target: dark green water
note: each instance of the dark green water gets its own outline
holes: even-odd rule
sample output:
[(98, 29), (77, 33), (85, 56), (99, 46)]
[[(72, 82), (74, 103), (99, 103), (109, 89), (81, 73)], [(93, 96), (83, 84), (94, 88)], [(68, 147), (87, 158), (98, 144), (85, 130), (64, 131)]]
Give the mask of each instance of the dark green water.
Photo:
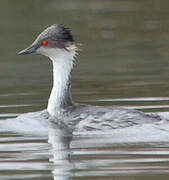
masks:
[[(169, 13), (168, 9), (169, 5), (169, 1), (165, 0), (160, 1), (156, 0), (144, 0), (140, 1), (136, 0), (107, 0), (103, 1), (99, 0), (71, 0), (67, 1), (51, 0), (31, 0), (27, 1), (19, 0), (0, 0), (0, 79), (1, 84), (0, 89), (0, 118), (5, 119), (9, 117), (14, 117), (18, 114), (45, 109), (52, 84), (52, 67), (50, 61), (45, 57), (38, 55), (18, 56), (17, 52), (28, 46), (43, 29), (52, 24), (57, 23), (61, 23), (71, 28), (77, 42), (82, 43), (81, 50), (77, 60), (72, 78), (72, 91), (73, 97), (75, 102), (103, 105), (116, 105), (133, 107), (152, 112), (169, 110)], [(60, 152), (48, 144), (48, 137), (27, 137), (13, 133), (11, 134), (7, 133), (0, 134), (0, 179), (3, 180), (27, 179), (31, 180), (40, 179), (48, 180), (54, 178), (58, 180), (77, 179), (93, 179), (138, 180), (148, 180), (169, 179), (169, 158), (168, 145), (159, 142), (155, 144), (114, 144), (110, 141), (107, 143), (101, 140), (96, 143), (91, 139), (92, 148), (89, 141), (85, 141), (81, 147), (78, 142), (82, 140), (74, 140), (70, 150), (72, 154), (70, 161), (59, 162), (55, 160), (48, 161), (51, 157)], [(64, 172), (69, 172), (67, 176), (63, 176)], [(88, 143), (87, 147), (83, 146)]]

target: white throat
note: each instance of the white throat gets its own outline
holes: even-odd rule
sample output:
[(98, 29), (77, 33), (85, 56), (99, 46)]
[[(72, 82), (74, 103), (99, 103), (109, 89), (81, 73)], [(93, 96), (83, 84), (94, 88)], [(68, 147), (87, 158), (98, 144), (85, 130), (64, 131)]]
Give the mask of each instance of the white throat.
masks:
[(75, 45), (71, 45), (67, 49), (58, 49), (60, 48), (54, 49), (41, 49), (39, 53), (43, 54), (47, 56), (52, 60), (53, 66), (53, 87), (49, 98), (48, 103), (47, 109), (50, 115), (54, 116), (58, 116), (65, 108), (72, 105), (73, 104), (71, 96), (70, 87), (70, 77), (73, 66), (74, 60), (76, 53), (76, 49), (77, 49)]

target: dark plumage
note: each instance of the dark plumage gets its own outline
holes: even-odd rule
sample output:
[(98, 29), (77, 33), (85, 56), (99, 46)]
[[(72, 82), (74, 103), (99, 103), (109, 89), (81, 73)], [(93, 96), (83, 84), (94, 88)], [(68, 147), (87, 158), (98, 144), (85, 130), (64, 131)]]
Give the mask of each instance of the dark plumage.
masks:
[(60, 48), (64, 48), (68, 45), (69, 45), (74, 42), (74, 40), (70, 30), (62, 25), (60, 24), (55, 24), (51, 26), (44, 30), (36, 39), (33, 44), (36, 44), (41, 45), (41, 44), (43, 40), (47, 40), (48, 42), (48, 47), (53, 48), (57, 47)]

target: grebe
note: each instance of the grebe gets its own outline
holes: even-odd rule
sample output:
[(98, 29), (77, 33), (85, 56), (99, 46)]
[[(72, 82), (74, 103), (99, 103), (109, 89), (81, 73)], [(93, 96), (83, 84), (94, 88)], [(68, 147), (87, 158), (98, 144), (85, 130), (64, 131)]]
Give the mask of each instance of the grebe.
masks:
[(43, 31), (29, 47), (23, 50), (18, 53), (20, 55), (35, 53), (44, 55), (50, 58), (53, 64), (53, 87), (48, 101), (47, 110), (50, 118), (54, 121), (60, 121), (64, 123), (74, 131), (99, 131), (112, 130), (112, 129), (128, 127), (134, 125), (149, 123), (155, 123), (160, 121), (162, 119), (157, 115), (149, 115), (137, 110), (133, 110), (117, 107), (91, 106), (93, 105), (77, 104), (73, 103), (70, 90), (70, 79), (71, 73), (77, 52), (78, 49), (75, 42), (70, 30), (62, 25), (54, 24)]

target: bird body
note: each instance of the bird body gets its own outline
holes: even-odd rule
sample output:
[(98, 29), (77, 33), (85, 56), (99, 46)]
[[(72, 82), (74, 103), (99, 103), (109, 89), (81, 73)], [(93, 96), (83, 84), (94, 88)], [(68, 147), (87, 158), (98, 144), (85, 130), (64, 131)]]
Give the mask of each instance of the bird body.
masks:
[(151, 123), (157, 123), (162, 119), (156, 115), (148, 115), (142, 112), (135, 110), (131, 110), (123, 108), (117, 107), (93, 106), (89, 105), (77, 104), (73, 103), (70, 90), (70, 81), (71, 73), (77, 52), (77, 48), (70, 30), (61, 25), (54, 24), (43, 31), (32, 44), (32, 45), (27, 48), (18, 54), (25, 54), (36, 53), (44, 55), (50, 58), (53, 64), (53, 86), (48, 102), (47, 111), (49, 115), (53, 121), (61, 121), (71, 128), (74, 131), (101, 131), (127, 127), (140, 124)]

